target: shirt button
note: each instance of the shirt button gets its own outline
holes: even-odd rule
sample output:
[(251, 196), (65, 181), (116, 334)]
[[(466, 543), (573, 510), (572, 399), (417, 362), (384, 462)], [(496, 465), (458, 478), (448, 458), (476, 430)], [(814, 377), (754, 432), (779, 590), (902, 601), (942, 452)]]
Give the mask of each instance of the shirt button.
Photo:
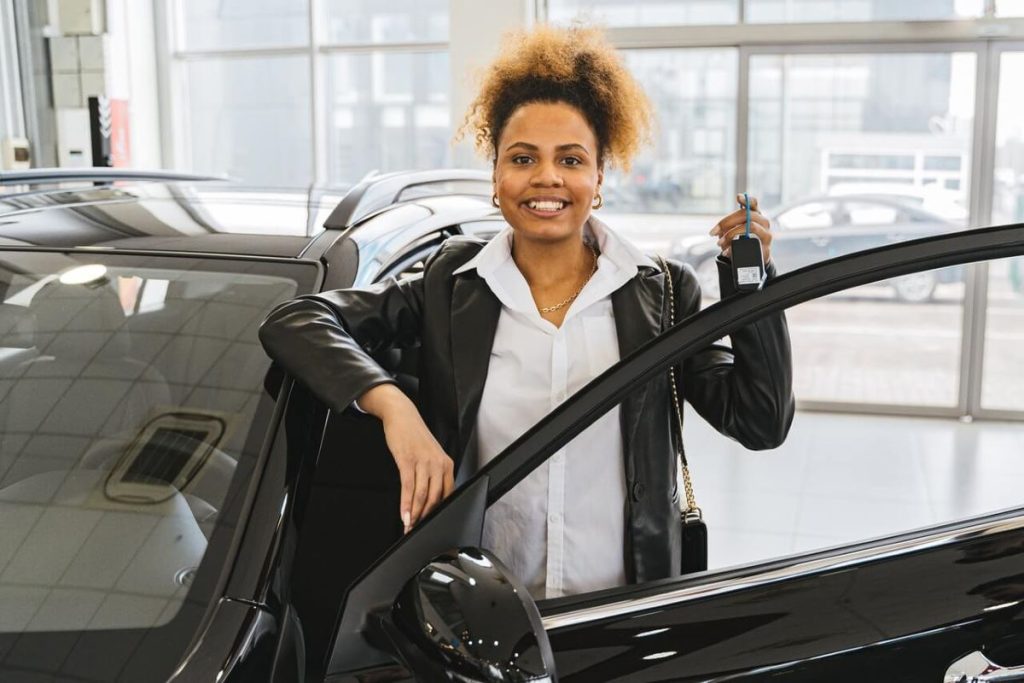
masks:
[(550, 523), (556, 524), (560, 522), (561, 518), (562, 517), (558, 514), (551, 514), (548, 519)]

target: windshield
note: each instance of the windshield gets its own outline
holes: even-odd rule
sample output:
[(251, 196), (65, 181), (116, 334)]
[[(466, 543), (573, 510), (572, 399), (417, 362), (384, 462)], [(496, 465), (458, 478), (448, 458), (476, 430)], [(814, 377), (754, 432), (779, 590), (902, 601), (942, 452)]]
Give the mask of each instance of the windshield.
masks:
[[(273, 305), (309, 289), (316, 270), (308, 265), (194, 258), (21, 252), (0, 254), (0, 556), (0, 646), (47, 650), (49, 657), (24, 662), (31, 671), (53, 654), (52, 643), (66, 643), (68, 660), (89, 641), (94, 654), (71, 666), (63, 659), (51, 665), (89, 680), (119, 680), (130, 659), (139, 659), (139, 632), (158, 629), (166, 658), (169, 638), (186, 646), (210, 598), (217, 567), (235, 524), (226, 504), (245, 488), (267, 423), (253, 424), (256, 410), (270, 401), (262, 387), (270, 362), (257, 341), (256, 328)], [(102, 634), (103, 657), (95, 657), (97, 640), (82, 640), (81, 633)]]

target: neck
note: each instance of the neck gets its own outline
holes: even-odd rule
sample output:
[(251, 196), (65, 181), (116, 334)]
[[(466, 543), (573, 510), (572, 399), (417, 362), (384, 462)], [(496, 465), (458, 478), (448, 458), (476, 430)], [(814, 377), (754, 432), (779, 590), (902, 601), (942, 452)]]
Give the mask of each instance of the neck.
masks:
[(583, 243), (582, 230), (570, 237), (556, 243), (548, 242), (538, 243), (527, 239), (513, 238), (512, 255), (515, 263), (531, 288), (546, 288), (570, 281), (575, 282), (592, 271), (594, 257), (590, 249)]

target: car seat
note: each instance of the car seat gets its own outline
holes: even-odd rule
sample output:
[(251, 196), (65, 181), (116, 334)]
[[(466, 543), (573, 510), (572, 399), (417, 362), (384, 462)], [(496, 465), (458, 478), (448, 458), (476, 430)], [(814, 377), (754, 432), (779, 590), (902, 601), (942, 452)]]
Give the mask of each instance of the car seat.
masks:
[(28, 327), (34, 325), (31, 357), (2, 368), (6, 394), (0, 405), (0, 432), (4, 436), (0, 458), (0, 488), (42, 472), (75, 469), (92, 445), (105, 438), (134, 433), (153, 406), (168, 405), (169, 391), (163, 376), (143, 360), (133, 357), (130, 337), (125, 327), (125, 316), (116, 293), (107, 281), (97, 285), (68, 285), (55, 280), (46, 284), (34, 296), (20, 323), (9, 327), (24, 347)]

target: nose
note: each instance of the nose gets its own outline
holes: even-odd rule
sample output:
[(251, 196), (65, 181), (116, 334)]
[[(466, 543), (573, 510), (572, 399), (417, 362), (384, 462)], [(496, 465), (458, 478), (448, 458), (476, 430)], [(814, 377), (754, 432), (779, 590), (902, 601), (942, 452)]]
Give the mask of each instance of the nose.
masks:
[(561, 187), (564, 183), (560, 169), (556, 164), (550, 161), (541, 161), (533, 166), (534, 171), (531, 177), (531, 185), (537, 187)]

